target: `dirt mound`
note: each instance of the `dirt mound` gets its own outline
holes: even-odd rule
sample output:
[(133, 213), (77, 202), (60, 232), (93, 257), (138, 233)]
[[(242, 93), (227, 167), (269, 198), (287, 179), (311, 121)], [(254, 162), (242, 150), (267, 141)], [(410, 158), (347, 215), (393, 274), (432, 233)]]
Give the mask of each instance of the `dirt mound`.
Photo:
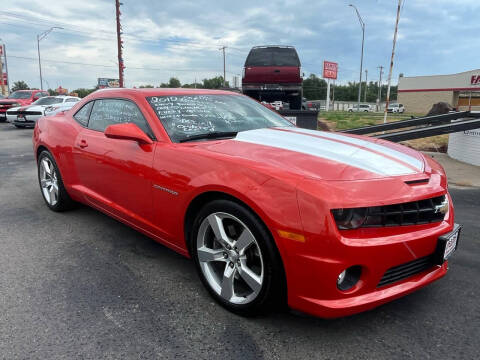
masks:
[(450, 111), (454, 110), (448, 103), (444, 102), (441, 102), (434, 104), (426, 116), (431, 116), (445, 114), (449, 112)]

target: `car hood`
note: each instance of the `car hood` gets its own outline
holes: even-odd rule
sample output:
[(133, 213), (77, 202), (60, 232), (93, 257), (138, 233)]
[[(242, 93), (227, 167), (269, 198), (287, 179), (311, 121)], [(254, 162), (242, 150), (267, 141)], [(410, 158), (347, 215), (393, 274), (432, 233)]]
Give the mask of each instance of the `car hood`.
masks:
[(28, 106), (22, 109), (23, 110), (36, 111), (42, 111), (46, 108), (50, 106), (54, 106), (58, 104), (52, 104), (50, 105), (34, 105)]
[(30, 99), (0, 99), (0, 104), (5, 105), (13, 104), (17, 103), (22, 105), (26, 104), (25, 105), (30, 103)]
[(209, 151), (240, 158), (250, 161), (273, 173), (284, 172), (292, 172), (301, 176), (327, 180), (362, 180), (401, 176), (415, 176), (424, 172), (425, 160), (419, 152), (403, 146), (385, 141), (368, 137), (347, 135), (331, 132), (325, 132), (295, 128), (271, 128), (239, 132), (234, 139), (212, 143), (204, 142), (198, 145)]

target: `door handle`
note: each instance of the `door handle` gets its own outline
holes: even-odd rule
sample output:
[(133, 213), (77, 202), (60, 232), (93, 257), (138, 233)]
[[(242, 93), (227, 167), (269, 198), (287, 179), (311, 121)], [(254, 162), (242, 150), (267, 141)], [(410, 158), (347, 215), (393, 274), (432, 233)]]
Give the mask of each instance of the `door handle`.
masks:
[(88, 145), (86, 141), (87, 140), (81, 140), (78, 146), (81, 148), (85, 148), (89, 146)]
[(278, 69), (274, 70), (274, 72), (279, 73), (280, 71), (281, 70)]

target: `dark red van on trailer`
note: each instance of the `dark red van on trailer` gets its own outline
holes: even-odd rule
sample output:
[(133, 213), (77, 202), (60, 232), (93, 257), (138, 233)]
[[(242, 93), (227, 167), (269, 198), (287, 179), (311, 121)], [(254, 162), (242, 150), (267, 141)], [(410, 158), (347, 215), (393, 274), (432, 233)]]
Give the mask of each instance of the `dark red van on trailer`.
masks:
[(290, 103), (290, 109), (296, 109), (300, 110), (302, 105), (302, 85), (301, 64), (297, 53), (294, 47), (290, 46), (256, 46), (251, 49), (245, 63), (242, 79), (242, 90), (244, 94), (257, 100), (270, 102), (277, 101), (283, 101)]

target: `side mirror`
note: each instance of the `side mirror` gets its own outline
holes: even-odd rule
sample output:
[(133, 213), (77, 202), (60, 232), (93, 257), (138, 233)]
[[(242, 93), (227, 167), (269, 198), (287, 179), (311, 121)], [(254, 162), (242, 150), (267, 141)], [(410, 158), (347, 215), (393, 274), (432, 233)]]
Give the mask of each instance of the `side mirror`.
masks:
[(153, 144), (153, 142), (136, 124), (132, 123), (123, 123), (111, 125), (106, 128), (104, 133), (106, 137), (110, 138), (117, 139), (131, 140), (136, 141), (141, 144)]

